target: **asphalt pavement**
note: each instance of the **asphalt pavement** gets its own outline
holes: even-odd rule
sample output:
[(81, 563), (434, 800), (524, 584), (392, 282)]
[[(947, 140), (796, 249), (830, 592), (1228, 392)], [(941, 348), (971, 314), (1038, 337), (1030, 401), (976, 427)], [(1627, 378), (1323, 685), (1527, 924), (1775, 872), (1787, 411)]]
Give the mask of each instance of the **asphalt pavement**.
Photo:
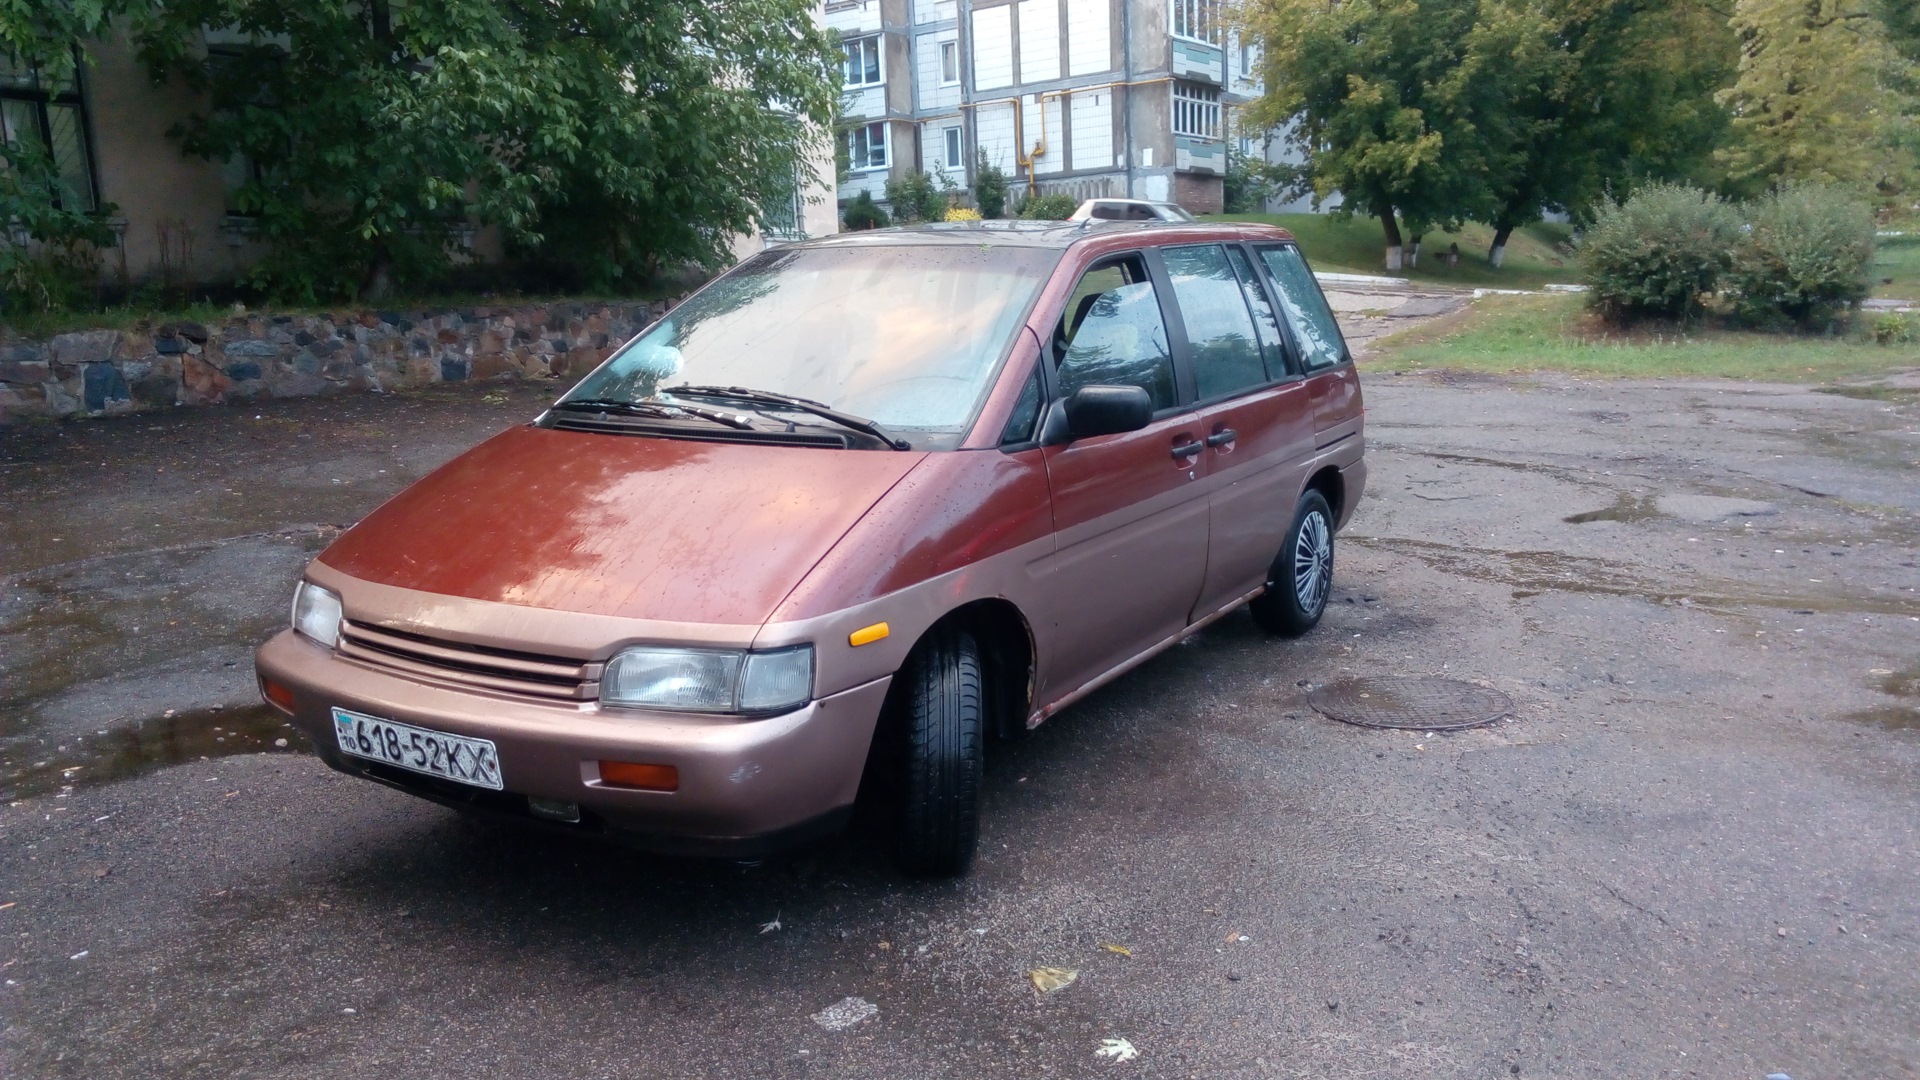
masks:
[[(328, 770), (254, 700), (248, 648), (280, 625), (298, 568), (333, 534), (434, 464), (536, 410), (551, 388), (507, 385), (158, 414), (0, 432), (0, 1076), (991, 1077), (1081, 1076), (1889, 1078), (1920, 1073), (1920, 379), (1827, 393), (1804, 387), (1375, 375), (1366, 382), (1373, 480), (1359, 515), (1339, 541), (1334, 603), (1319, 630), (1297, 643), (1266, 639), (1243, 613), (1218, 623), (988, 758), (981, 859), (964, 881), (903, 880), (860, 833), (754, 865), (666, 860), (484, 823)], [(1438, 675), (1500, 690), (1516, 702), (1508, 720), (1457, 734), (1371, 730), (1331, 721), (1305, 704), (1313, 688), (1348, 676)], [(1075, 974), (1044, 994), (1028, 973), (1045, 967)]]

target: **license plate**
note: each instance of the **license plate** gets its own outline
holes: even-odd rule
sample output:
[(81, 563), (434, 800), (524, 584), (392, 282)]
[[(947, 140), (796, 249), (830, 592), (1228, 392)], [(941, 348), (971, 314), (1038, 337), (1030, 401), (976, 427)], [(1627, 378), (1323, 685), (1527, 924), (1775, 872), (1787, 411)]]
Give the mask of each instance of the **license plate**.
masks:
[(458, 736), (335, 708), (332, 712), (337, 743), (343, 753), (380, 762), (419, 773), (493, 790), (503, 789), (496, 747), (491, 741)]

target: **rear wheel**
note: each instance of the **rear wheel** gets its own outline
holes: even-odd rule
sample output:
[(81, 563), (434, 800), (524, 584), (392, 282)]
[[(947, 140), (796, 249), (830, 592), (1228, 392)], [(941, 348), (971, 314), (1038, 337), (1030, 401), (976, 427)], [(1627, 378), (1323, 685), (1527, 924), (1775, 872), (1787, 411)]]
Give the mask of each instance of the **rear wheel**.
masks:
[(1334, 562), (1333, 517), (1328, 503), (1318, 491), (1309, 491), (1301, 499), (1281, 550), (1269, 572), (1266, 591), (1251, 603), (1250, 609), (1257, 623), (1269, 633), (1287, 637), (1299, 637), (1312, 629), (1322, 616), (1330, 595)]
[(896, 679), (892, 723), (896, 725), (893, 767), (896, 818), (894, 847), (896, 863), (906, 872), (928, 876), (951, 876), (963, 873), (971, 862), (977, 837), (984, 737), (988, 699), (984, 667), (977, 640), (963, 629), (949, 627), (936, 629), (918, 645)]

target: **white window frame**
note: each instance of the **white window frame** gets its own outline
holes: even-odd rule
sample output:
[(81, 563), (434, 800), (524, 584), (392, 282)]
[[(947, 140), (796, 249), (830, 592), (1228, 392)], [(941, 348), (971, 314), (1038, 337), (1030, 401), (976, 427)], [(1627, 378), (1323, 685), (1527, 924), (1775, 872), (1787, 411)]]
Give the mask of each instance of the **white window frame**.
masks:
[[(847, 133), (848, 145), (849, 171), (853, 173), (862, 173), (888, 169), (891, 164), (888, 125), (886, 121), (877, 121), (850, 128)], [(874, 137), (878, 132), (878, 151), (881, 160), (876, 163), (872, 159), (875, 146)], [(865, 147), (865, 154), (859, 151), (863, 143)]]
[(960, 79), (959, 43), (956, 39), (939, 42), (940, 58), (940, 78), (939, 83), (942, 87), (959, 85)]
[(1170, 30), (1175, 37), (1221, 48), (1223, 40), (1223, 21), (1222, 0), (1170, 0)]
[[(843, 90), (855, 90), (882, 85), (886, 82), (886, 57), (881, 34), (846, 39), (842, 42), (844, 50), (843, 69)], [(861, 82), (855, 80), (856, 55), (861, 62), (870, 49), (874, 58), (873, 70), (877, 73), (877, 78), (869, 81), (865, 80), (866, 65), (862, 62), (857, 64)]]
[(943, 168), (960, 169), (964, 168), (964, 141), (962, 127), (950, 126), (942, 129), (943, 147)]
[(1219, 88), (1207, 84), (1183, 80), (1174, 80), (1171, 85), (1172, 129), (1174, 134), (1193, 138), (1216, 141), (1222, 139), (1222, 108)]

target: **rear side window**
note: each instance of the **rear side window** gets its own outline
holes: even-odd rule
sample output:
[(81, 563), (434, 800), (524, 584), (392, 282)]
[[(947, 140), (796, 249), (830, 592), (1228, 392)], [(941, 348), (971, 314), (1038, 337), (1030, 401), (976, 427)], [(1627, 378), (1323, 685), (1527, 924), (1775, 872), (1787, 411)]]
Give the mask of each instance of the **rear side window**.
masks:
[(1204, 402), (1267, 382), (1267, 371), (1246, 296), (1221, 244), (1164, 248), (1162, 255), (1187, 333), (1199, 399)]
[(1283, 336), (1273, 309), (1246, 253), (1238, 247), (1229, 246), (1227, 251), (1236, 273), (1240, 279), (1265, 357), (1267, 374), (1270, 379), (1279, 379), (1289, 372)]
[(1300, 253), (1295, 247), (1260, 247), (1259, 253), (1274, 282), (1284, 316), (1293, 332), (1306, 367), (1311, 370), (1339, 363), (1345, 356), (1343, 340), (1332, 312)]
[(1157, 296), (1138, 255), (1126, 257), (1089, 271), (1077, 286), (1055, 331), (1055, 354), (1058, 358), (1059, 392), (1069, 394), (1084, 385), (1132, 385), (1146, 389), (1156, 412), (1174, 407), (1176, 400), (1170, 350)]

